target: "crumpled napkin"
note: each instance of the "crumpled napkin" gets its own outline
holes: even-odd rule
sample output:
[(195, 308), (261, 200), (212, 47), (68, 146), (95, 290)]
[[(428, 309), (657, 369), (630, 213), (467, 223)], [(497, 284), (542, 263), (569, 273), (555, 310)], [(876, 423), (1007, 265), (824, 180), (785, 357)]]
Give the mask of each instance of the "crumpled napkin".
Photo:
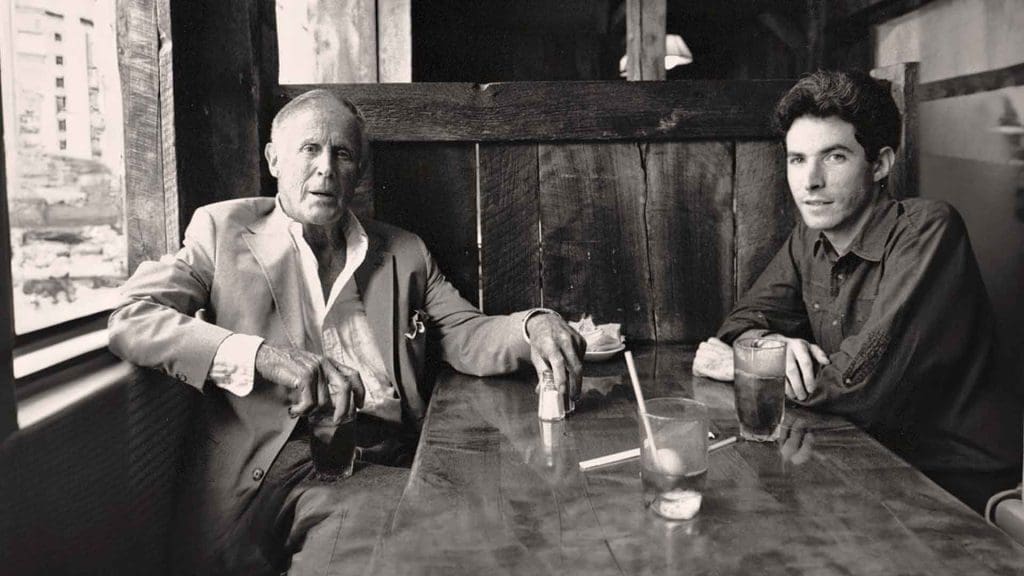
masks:
[(590, 315), (584, 315), (579, 322), (575, 322), (571, 321), (567, 323), (579, 332), (585, 338), (587, 345), (587, 352), (601, 352), (617, 348), (623, 345), (625, 339), (621, 334), (621, 324), (614, 323), (595, 325)]

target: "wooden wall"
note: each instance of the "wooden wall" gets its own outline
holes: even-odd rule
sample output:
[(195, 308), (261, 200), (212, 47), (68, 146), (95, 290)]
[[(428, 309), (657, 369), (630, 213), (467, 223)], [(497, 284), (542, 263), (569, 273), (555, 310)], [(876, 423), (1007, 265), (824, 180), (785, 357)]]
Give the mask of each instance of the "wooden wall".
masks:
[[(362, 107), (374, 142), (375, 216), (420, 234), (459, 290), (489, 313), (502, 313), (541, 305), (554, 308), (571, 320), (590, 313), (597, 322), (619, 322), (630, 339), (694, 343), (713, 334), (738, 295), (746, 290), (791, 229), (794, 215), (785, 182), (783, 154), (767, 127), (768, 109), (791, 82), (744, 82), (612, 83), (522, 83), (481, 86), (453, 84), (390, 86), (329, 85)], [(311, 87), (288, 88), (293, 95)]]

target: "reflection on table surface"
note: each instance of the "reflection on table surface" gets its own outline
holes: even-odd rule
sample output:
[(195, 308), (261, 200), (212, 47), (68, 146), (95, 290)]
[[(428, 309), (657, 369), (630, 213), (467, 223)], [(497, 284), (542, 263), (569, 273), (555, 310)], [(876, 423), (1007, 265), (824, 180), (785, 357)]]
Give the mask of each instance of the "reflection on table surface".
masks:
[[(562, 422), (542, 423), (536, 417), (535, 381), (525, 377), (479, 379), (455, 373), (442, 375), (435, 390), (412, 475), (391, 521), (376, 547), (366, 573), (521, 574), (1006, 574), (1024, 573), (1024, 550), (868, 436), (842, 419), (788, 407), (781, 439), (774, 443), (737, 443), (712, 453), (701, 513), (687, 522), (665, 522), (642, 507), (638, 459), (581, 473), (579, 461), (637, 447), (639, 438), (634, 399), (621, 360), (605, 363), (587, 365), (584, 392), (575, 413)], [(661, 346), (635, 352), (645, 397), (691, 396), (708, 404), (712, 430), (721, 438), (738, 433), (731, 386), (691, 376), (692, 352), (685, 348)]]

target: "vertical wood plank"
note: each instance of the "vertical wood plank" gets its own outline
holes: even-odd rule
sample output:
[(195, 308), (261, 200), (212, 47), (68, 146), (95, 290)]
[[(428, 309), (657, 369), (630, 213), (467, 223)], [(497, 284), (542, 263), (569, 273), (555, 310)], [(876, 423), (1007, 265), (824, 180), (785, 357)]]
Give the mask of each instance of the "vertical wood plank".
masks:
[(627, 72), (627, 80), (633, 81), (644, 80), (664, 80), (666, 76), (664, 64), (667, 9), (666, 0), (626, 0)]
[(374, 176), (376, 184), (376, 211), (379, 219), (420, 235), (448, 278), (466, 299), (477, 305), (479, 289), (476, 193), (476, 153), (474, 144), (376, 144), (374, 152)]
[(919, 154), (917, 138), (918, 124), (917, 88), (918, 82), (919, 64), (915, 62), (898, 64), (874, 69), (870, 72), (873, 77), (888, 80), (891, 84), (891, 93), (903, 117), (901, 145), (896, 153), (896, 161), (889, 175), (889, 191), (891, 196), (898, 199), (919, 196), (918, 172), (919, 168)]
[(258, 130), (258, 95), (254, 40), (252, 35), (253, 23), (258, 16), (258, 5), (250, 0), (225, 0), (218, 2), (177, 3), (171, 12), (172, 34), (175, 43), (174, 68), (176, 72), (174, 89), (176, 133), (189, 135), (177, 141), (178, 184), (182, 226), (186, 225), (197, 207), (215, 201), (260, 195), (260, 158), (262, 154)]
[(276, 0), (276, 13), (279, 44), (279, 76), (281, 84), (329, 83), (372, 83), (378, 80), (376, 4), (374, 0), (307, 0), (300, 2)]
[(650, 340), (655, 337), (650, 291), (650, 269), (647, 250), (647, 234), (644, 221), (645, 179), (638, 145), (629, 143), (539, 145), (540, 198), (543, 257), (542, 279), (544, 304), (574, 319), (586, 313), (593, 315), (596, 323), (614, 322), (623, 324), (623, 332), (632, 339)]
[(733, 304), (735, 285), (733, 263), (734, 239), (733, 206), (733, 144), (728, 142), (710, 142), (676, 143), (649, 143), (646, 160), (648, 187), (646, 218), (649, 234), (651, 272), (657, 342), (697, 342), (714, 333)]
[(815, 71), (823, 66), (826, 49), (826, 29), (828, 13), (827, 3), (816, 0), (805, 0), (805, 7), (807, 23), (805, 63), (804, 70), (808, 72)]
[(736, 298), (742, 297), (754, 282), (788, 236), (798, 215), (789, 193), (784, 164), (785, 153), (782, 142), (737, 142), (735, 146), (735, 226)]
[[(178, 208), (178, 188), (175, 126), (174, 121), (173, 45), (169, 0), (156, 0), (157, 31), (158, 35), (159, 97), (159, 118), (161, 133), (161, 162), (159, 171), (162, 175), (163, 185), (163, 218), (166, 252), (172, 252), (180, 247), (180, 240), (178, 236), (180, 216)], [(134, 266), (129, 267), (134, 271)]]
[[(15, 331), (13, 293), (9, 287), (13, 286), (11, 264), (11, 244), (8, 205), (5, 140), (5, 118), (10, 118), (14, 114), (0, 114), (0, 286), (7, 287), (0, 294), (0, 446), (9, 435), (17, 430), (17, 414), (14, 390), (13, 361), (13, 352)], [(5, 89), (0, 95), (0, 110), (4, 105), (11, 106), (12, 102), (4, 102), (2, 97), (10, 95)], [(6, 543), (8, 534), (0, 533)], [(0, 501), (8, 510), (6, 501)], [(4, 80), (0, 76), (0, 86)], [(9, 493), (1, 489), (1, 493)]]
[[(125, 127), (125, 153), (126, 236), (131, 240), (128, 244), (128, 257), (129, 273), (133, 272), (140, 262), (158, 258), (176, 246), (178, 236), (177, 221), (167, 222), (165, 217), (174, 215), (174, 208), (168, 215), (165, 202), (166, 190), (161, 168), (163, 141), (161, 122), (160, 63), (157, 42), (157, 11), (152, 2), (134, 1), (121, 4), (117, 16), (117, 41), (120, 54), (119, 64), (122, 80), (122, 97)], [(170, 165), (167, 170), (174, 171), (174, 166)]]
[(489, 314), (502, 314), (541, 305), (540, 267), (541, 269), (538, 152), (537, 144), (481, 144), (479, 148), (481, 252), (481, 282), (483, 293), (482, 309)]
[(412, 82), (412, 41), (411, 0), (377, 0), (378, 60), (378, 81), (382, 83)]

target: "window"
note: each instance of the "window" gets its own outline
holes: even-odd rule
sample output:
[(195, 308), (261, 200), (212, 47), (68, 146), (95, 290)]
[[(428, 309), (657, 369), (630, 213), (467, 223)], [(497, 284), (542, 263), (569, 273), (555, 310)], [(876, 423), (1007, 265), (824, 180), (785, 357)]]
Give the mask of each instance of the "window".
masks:
[[(62, 3), (64, 8), (97, 23), (88, 29), (95, 54), (89, 71), (84, 58), (70, 60), (67, 72), (46, 83), (46, 63), (51, 61), (65, 67), (63, 56), (53, 44), (29, 43), (21, 32), (33, 24), (27, 21), (37, 0), (0, 0), (0, 10), (10, 10), (13, 34), (3, 34), (0, 48), (6, 55), (0, 62), (11, 68), (0, 70), (4, 98), (2, 102), (5, 129), (6, 198), (10, 229), (12, 282), (16, 341), (30, 341), (34, 333), (110, 309), (116, 302), (117, 290), (127, 276), (127, 245), (125, 237), (123, 140), (121, 90), (117, 56), (115, 0)], [(98, 107), (86, 106), (84, 98), (68, 102), (61, 89), (66, 88), (76, 93), (94, 91)], [(77, 29), (64, 31), (70, 44), (85, 43), (85, 31)], [(64, 40), (62, 33), (52, 34), (56, 43)], [(56, 102), (54, 107), (41, 105), (48, 101)]]

